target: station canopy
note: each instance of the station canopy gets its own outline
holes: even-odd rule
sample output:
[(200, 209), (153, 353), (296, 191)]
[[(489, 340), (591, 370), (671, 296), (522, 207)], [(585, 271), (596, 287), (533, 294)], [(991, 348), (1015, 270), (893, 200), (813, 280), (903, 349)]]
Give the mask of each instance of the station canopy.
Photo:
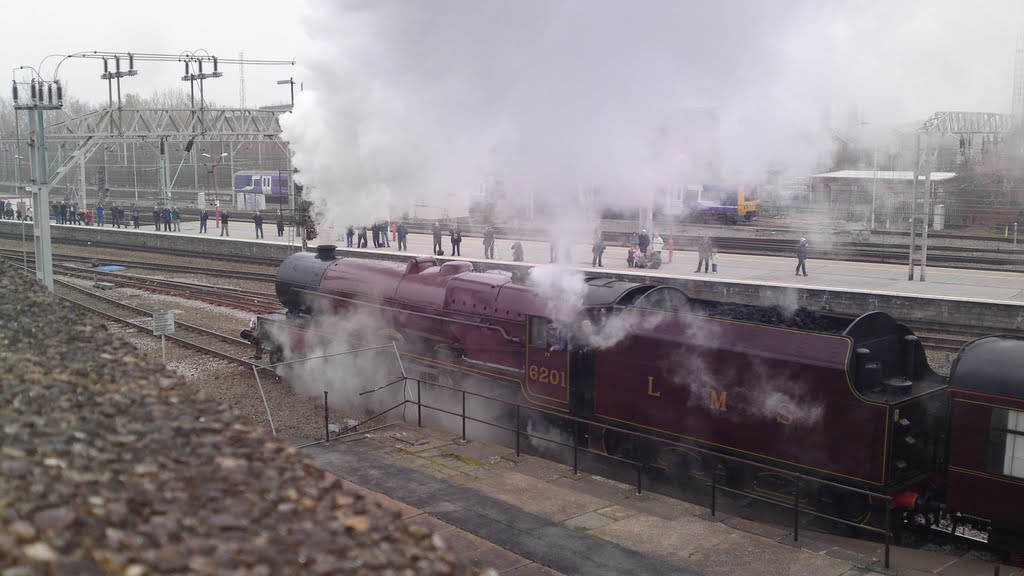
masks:
[[(913, 181), (914, 174), (913, 171), (905, 171), (842, 170), (833, 172), (812, 175), (812, 178), (853, 179), (864, 179), (868, 180), (872, 179), (898, 181)], [(931, 178), (932, 182), (949, 180), (955, 177), (957, 173), (949, 172), (931, 172)], [(918, 177), (920, 181), (925, 181), (925, 174), (921, 173)]]

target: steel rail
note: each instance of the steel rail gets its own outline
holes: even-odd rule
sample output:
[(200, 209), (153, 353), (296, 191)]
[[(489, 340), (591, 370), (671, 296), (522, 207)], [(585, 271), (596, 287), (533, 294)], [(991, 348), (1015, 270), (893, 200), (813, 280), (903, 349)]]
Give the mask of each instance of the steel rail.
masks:
[[(220, 351), (169, 333), (166, 338), (181, 345), (208, 355), (223, 359), (247, 368), (263, 366), (261, 364)], [(148, 333), (149, 329), (144, 325), (94, 307), (73, 298), (56, 293), (57, 297), (83, 308), (90, 312), (110, 319), (137, 329), (142, 333)]]
[[(131, 310), (140, 315), (152, 316), (153, 312), (121, 301), (98, 294), (90, 290), (72, 284), (65, 281), (57, 280), (55, 282), (62, 286), (88, 295), (95, 298), (114, 305)], [(193, 332), (209, 336), (220, 340), (227, 343), (243, 346), (253, 346), (250, 342), (228, 335), (224, 334), (186, 322), (175, 321), (175, 325), (186, 329)], [(145, 326), (132, 323), (138, 326)]]

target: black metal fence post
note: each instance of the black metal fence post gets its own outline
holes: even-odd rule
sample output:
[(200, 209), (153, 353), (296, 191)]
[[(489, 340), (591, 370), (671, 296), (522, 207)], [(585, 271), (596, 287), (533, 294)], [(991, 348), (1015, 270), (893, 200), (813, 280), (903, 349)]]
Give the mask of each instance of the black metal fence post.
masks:
[(328, 391), (324, 390), (324, 413), (325, 435), (325, 439), (324, 443), (329, 445), (329, 419), (328, 396)]
[(799, 526), (800, 512), (799, 508), (800, 486), (800, 479), (796, 478), (794, 489), (794, 497), (793, 501), (794, 511), (794, 531), (793, 538), (796, 543), (799, 539)]
[(417, 426), (422, 428), (422, 411), (421, 388), (421, 380), (417, 379)]
[(466, 443), (466, 393), (464, 389), (462, 392), (462, 441)]
[(578, 421), (573, 420), (573, 471), (574, 475), (578, 475)]
[(717, 485), (717, 468), (712, 468), (711, 475), (711, 515), (714, 516), (716, 515), (716, 507)]
[(520, 405), (516, 403), (515, 414), (515, 420), (516, 436), (515, 440), (516, 450), (516, 456), (519, 457), (521, 453), (520, 448)]
[(892, 528), (891, 519), (891, 498), (885, 502), (886, 509), (885, 516), (885, 525), (886, 523), (885, 533), (884, 567), (889, 570), (890, 566), (890, 562), (891, 532)]

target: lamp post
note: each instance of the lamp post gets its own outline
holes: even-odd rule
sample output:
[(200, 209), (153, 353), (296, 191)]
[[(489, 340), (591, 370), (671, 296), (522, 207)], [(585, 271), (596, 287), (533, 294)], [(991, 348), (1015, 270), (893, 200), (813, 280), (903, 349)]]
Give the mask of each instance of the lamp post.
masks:
[[(15, 155), (14, 158), (17, 159), (17, 163), (16, 176), (18, 179), (19, 195), (21, 191), (20, 188), (23, 170), (21, 170), (22, 164), (21, 160), (25, 159), (25, 157), (20, 155)], [(28, 169), (24, 171), (28, 173), (24, 179), (31, 181), (31, 164), (28, 164)]]
[(216, 169), (226, 156), (229, 154), (225, 152), (213, 157), (207, 153), (202, 153), (201, 156), (212, 159), (216, 158), (216, 162), (212, 166), (211, 171), (213, 179), (214, 192), (215, 192), (214, 198), (215, 202), (219, 202), (219, 192), (217, 184)]
[(870, 229), (873, 233), (875, 226), (876, 199), (877, 185), (878, 159), (878, 145), (876, 140), (873, 147), (873, 167), (872, 190), (872, 199), (870, 221)]
[(294, 108), (294, 103), (295, 99), (294, 92), (294, 88), (295, 82), (293, 78), (290, 78), (285, 80), (278, 80), (276, 85), (284, 85), (286, 84), (290, 86), (290, 99), (291, 107)]
[[(873, 165), (871, 213), (869, 220), (869, 229), (873, 231), (875, 227), (875, 215), (876, 207), (877, 185), (878, 151), (878, 140), (877, 134), (872, 137), (873, 143)], [(865, 121), (861, 121), (857, 124), (862, 127), (871, 125), (871, 122)]]
[(207, 153), (203, 153), (200, 155), (211, 159), (216, 158), (217, 160), (211, 167), (207, 173), (212, 175), (214, 188), (215, 214), (215, 228), (219, 228), (219, 223), (220, 219), (219, 214), (219, 204), (220, 206), (219, 191), (217, 186), (216, 169), (223, 160), (224, 157), (228, 155), (227, 153), (222, 153), (215, 157)]
[[(295, 82), (293, 76), (288, 79), (277, 81), (277, 85), (289, 85), (290, 89), (290, 110), (294, 110), (294, 100), (295, 102), (294, 90)], [(294, 173), (292, 165), (291, 156), (289, 151), (288, 156), (288, 170), (289, 178), (288, 183), (292, 192), (294, 192)], [(299, 203), (295, 202), (295, 194), (291, 192), (288, 196), (291, 205), (290, 207), (293, 211), (299, 207)], [(302, 89), (302, 84), (300, 84), (300, 92)]]

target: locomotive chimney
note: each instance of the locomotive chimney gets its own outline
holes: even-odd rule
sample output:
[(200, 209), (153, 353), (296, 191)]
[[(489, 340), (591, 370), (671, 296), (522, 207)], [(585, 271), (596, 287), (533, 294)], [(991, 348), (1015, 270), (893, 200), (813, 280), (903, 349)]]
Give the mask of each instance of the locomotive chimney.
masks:
[(330, 261), (336, 259), (336, 245), (329, 244), (317, 245), (316, 258), (323, 261)]

